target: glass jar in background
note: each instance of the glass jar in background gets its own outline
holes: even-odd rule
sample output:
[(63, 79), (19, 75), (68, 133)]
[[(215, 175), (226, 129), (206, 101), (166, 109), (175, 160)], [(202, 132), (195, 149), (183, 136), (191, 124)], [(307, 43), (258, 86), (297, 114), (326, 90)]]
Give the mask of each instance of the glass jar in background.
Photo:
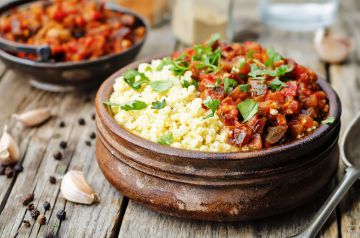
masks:
[(234, 0), (172, 0), (172, 29), (174, 34), (179, 41), (187, 45), (203, 42), (209, 38), (212, 34), (217, 33), (221, 35), (223, 40), (231, 41), (233, 37), (233, 8)]
[(150, 25), (151, 27), (156, 26), (163, 22), (168, 11), (168, 9), (167, 0), (116, 0), (117, 3), (122, 6), (126, 8), (128, 8), (136, 12), (142, 16), (146, 18)]
[(281, 29), (293, 31), (311, 31), (326, 27), (335, 22), (338, 8), (338, 0), (262, 0), (261, 5), (261, 16), (264, 23)]

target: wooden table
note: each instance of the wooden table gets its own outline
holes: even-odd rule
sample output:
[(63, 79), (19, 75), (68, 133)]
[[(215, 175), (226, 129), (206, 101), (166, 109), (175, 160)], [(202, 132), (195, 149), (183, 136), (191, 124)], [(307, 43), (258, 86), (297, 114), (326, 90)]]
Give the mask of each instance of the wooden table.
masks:
[[(147, 209), (123, 196), (110, 186), (101, 173), (95, 160), (95, 142), (90, 140), (88, 135), (96, 130), (92, 115), (94, 111), (93, 102), (95, 91), (83, 94), (77, 93), (49, 93), (32, 88), (27, 82), (29, 78), (1, 65), (0, 70), (0, 126), (8, 125), (11, 132), (20, 143), (22, 163), (25, 171), (10, 179), (0, 175), (0, 236), (5, 238), (12, 237), (43, 237), (52, 231), (60, 237), (220, 237), (286, 237), (296, 234), (306, 227), (313, 215), (323, 202), (322, 197), (296, 210), (283, 215), (253, 222), (235, 223), (221, 223), (181, 220), (161, 215)], [(333, 29), (352, 37), (355, 49), (346, 63), (341, 65), (330, 65), (320, 62), (313, 48), (313, 33), (289, 33), (266, 28), (259, 23), (259, 18), (256, 12), (257, 1), (236, 1), (236, 15), (237, 31), (249, 30), (259, 34), (256, 40), (268, 46), (273, 46), (284, 55), (291, 57), (315, 70), (326, 77), (339, 94), (343, 106), (342, 123), (343, 129), (360, 109), (360, 2), (356, 0), (341, 1), (339, 18)], [(319, 237), (360, 237), (360, 183), (357, 182), (326, 224)], [(100, 195), (101, 199), (100, 203), (92, 206), (80, 205), (65, 201), (60, 192), (60, 180), (66, 171), (72, 169), (80, 169), (84, 171), (89, 182)], [(179, 47), (171, 33), (169, 23), (152, 30), (139, 58), (159, 53), (165, 53)], [(40, 128), (24, 129), (10, 118), (13, 113), (37, 108), (43, 106), (52, 106), (56, 116)], [(41, 226), (32, 220), (29, 213), (21, 202), (21, 198), (28, 193), (35, 193), (34, 205), (43, 213), (43, 201), (51, 202), (51, 210), (44, 212), (47, 219), (46, 225)], [(62, 160), (54, 160), (53, 153), (59, 150), (59, 142), (65, 140), (69, 143)], [(60, 209), (66, 209), (67, 219), (60, 223), (55, 214)], [(55, 185), (49, 183), (49, 175), (59, 178)], [(23, 219), (31, 221), (31, 225), (28, 229), (22, 223)], [(77, 121), (83, 117), (87, 124), (81, 127)], [(58, 127), (61, 120), (67, 125), (63, 128)], [(85, 144), (89, 139), (91, 146)], [(334, 178), (333, 185), (339, 180)], [(342, 168), (338, 176), (342, 176)], [(237, 36), (244, 37), (244, 33)]]

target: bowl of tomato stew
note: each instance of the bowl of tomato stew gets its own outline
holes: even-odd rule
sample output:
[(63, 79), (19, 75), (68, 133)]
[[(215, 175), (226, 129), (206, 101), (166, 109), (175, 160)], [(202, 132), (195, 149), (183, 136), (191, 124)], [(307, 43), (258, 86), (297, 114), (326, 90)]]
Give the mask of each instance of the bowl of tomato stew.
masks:
[(116, 69), (129, 63), (134, 59), (140, 50), (146, 38), (148, 28), (145, 20), (134, 12), (114, 4), (94, 1), (73, 0), (71, 1), (14, 1), (0, 6), (0, 36), (2, 41), (31, 47), (46, 46), (50, 48), (50, 57), (45, 60), (36, 54), (20, 51), (7, 51), (8, 48), (0, 50), (0, 58), (10, 67), (30, 76), (32, 85), (46, 90), (55, 91), (65, 91), (77, 89), (86, 89), (98, 85)]
[[(253, 42), (226, 44), (215, 39), (204, 44), (200, 44), (157, 61), (159, 57), (141, 60), (119, 70), (104, 82), (98, 91), (96, 99), (96, 112), (97, 138), (96, 153), (99, 166), (109, 182), (126, 196), (158, 212), (184, 218), (218, 221), (232, 221), (256, 219), (288, 211), (306, 203), (323, 192), (336, 171), (338, 164), (338, 148), (337, 144), (340, 127), (341, 104), (337, 95), (328, 83), (308, 68), (280, 55), (271, 48), (265, 48)], [(158, 115), (169, 107), (172, 112), (169, 118), (161, 116), (165, 121), (172, 120), (177, 112), (176, 104), (170, 100), (174, 97), (173, 87), (160, 92), (159, 99), (156, 93), (159, 80), (151, 77), (158, 75), (159, 70), (170, 75), (172, 87), (183, 85), (194, 100), (202, 99), (202, 107), (198, 109), (202, 120), (219, 120), (228, 136), (222, 143), (228, 143), (236, 151), (215, 151), (205, 146), (206, 139), (202, 140), (205, 147), (197, 147), (183, 142), (187, 135), (197, 131), (194, 127), (180, 138), (176, 131), (172, 131), (174, 123), (166, 129), (172, 132), (167, 141), (152, 139), (157, 126), (151, 120), (151, 110), (157, 110), (154, 114)], [(131, 115), (136, 115), (137, 111), (149, 119), (141, 124), (153, 123), (149, 133), (141, 133), (135, 129), (144, 127), (132, 121)], [(134, 103), (124, 102), (118, 90), (127, 95), (139, 99)], [(165, 104), (160, 109), (154, 105), (148, 106), (154, 99)], [(179, 95), (183, 94), (181, 88), (175, 88)], [(126, 123), (122, 123), (122, 117), (130, 119)], [(200, 118), (192, 118), (201, 124)], [(131, 78), (130, 74), (139, 76)], [(162, 88), (167, 84), (161, 82)]]

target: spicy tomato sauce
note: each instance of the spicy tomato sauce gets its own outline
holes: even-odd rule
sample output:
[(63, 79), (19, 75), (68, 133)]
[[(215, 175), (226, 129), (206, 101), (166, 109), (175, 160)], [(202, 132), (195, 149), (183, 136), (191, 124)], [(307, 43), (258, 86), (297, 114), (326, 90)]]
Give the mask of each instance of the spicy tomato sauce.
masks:
[(257, 43), (251, 42), (227, 44), (214, 40), (173, 54), (174, 65), (180, 69), (184, 67), (192, 72), (192, 78), (198, 82), (198, 89), (204, 102), (204, 108), (215, 110), (219, 118), (228, 129), (228, 143), (241, 148), (241, 150), (258, 150), (288, 142), (307, 135), (317, 128), (329, 111), (329, 107), (326, 95), (317, 83), (317, 77), (316, 73), (290, 59), (285, 58), (270, 48), (266, 49)]

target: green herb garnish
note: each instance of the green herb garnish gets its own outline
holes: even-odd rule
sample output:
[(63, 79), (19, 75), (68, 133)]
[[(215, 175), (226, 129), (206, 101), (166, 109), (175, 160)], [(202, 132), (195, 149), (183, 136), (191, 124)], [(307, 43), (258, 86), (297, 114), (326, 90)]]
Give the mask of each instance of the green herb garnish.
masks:
[(167, 57), (163, 59), (156, 69), (158, 70), (156, 71), (161, 71), (164, 67), (165, 66), (173, 63), (173, 62), (170, 57)]
[(243, 119), (243, 123), (247, 121), (253, 117), (258, 111), (258, 102), (252, 99), (247, 99), (237, 105), (237, 108), (240, 112), (244, 120)]
[(166, 134), (162, 136), (161, 136), (157, 142), (158, 143), (162, 145), (171, 145), (173, 142), (173, 134), (170, 132)]
[(212, 99), (209, 97), (208, 96), (204, 102), (204, 105), (211, 110), (211, 114), (207, 115), (204, 119), (206, 119), (214, 116), (217, 109), (220, 103), (221, 102), (217, 99)]
[(250, 86), (247, 84), (243, 84), (239, 85), (239, 88), (241, 92), (249, 92), (250, 90)]
[(286, 74), (287, 73), (292, 71), (293, 69), (293, 67), (288, 65), (282, 65), (278, 67), (275, 70), (276, 76), (279, 77)]
[(151, 109), (161, 109), (165, 107), (166, 106), (166, 102), (164, 98), (162, 101), (158, 101), (152, 102), (152, 106)]
[(104, 101), (103, 104), (109, 106), (121, 107), (119, 108), (126, 111), (135, 110), (141, 110), (147, 107), (147, 104), (145, 102), (137, 100), (134, 100), (129, 102), (121, 104), (115, 103), (108, 101)]
[(273, 67), (273, 64), (278, 61), (282, 59), (282, 56), (275, 51), (274, 50), (271, 46), (270, 48), (267, 48), (267, 53), (269, 57), (265, 62), (265, 65), (268, 67)]
[(329, 117), (321, 122), (323, 124), (330, 124), (334, 123), (335, 119), (333, 116), (329, 116)]
[(246, 57), (252, 59), (253, 58), (254, 50), (250, 49), (252, 50), (250, 50), (246, 53)]
[(224, 92), (226, 93), (230, 93), (238, 84), (236, 80), (228, 78), (224, 78)]
[(250, 71), (248, 74), (251, 78), (255, 79), (259, 79), (261, 80), (265, 79), (264, 76), (266, 72), (260, 68), (255, 64), (251, 64), (250, 67), (251, 70)]
[(150, 84), (151, 88), (155, 91), (160, 93), (161, 92), (167, 91), (171, 86), (172, 88), (173, 83), (172, 81), (166, 80), (158, 80), (156, 81), (152, 81)]
[[(123, 76), (124, 77), (124, 81), (131, 87), (136, 90), (140, 88), (142, 84), (147, 83), (150, 81), (145, 75), (144, 73), (138, 72), (138, 71), (133, 69), (129, 69)], [(137, 76), (141, 77), (139, 78), (141, 79), (137, 79)]]
[(285, 83), (278, 79), (280, 78), (276, 77), (275, 79), (270, 82), (269, 87), (274, 90), (278, 91), (282, 89), (282, 88), (288, 86)]
[(186, 55), (184, 51), (179, 57), (172, 61), (172, 65), (170, 69), (175, 75), (182, 75), (187, 71), (189, 70), (189, 64), (185, 60)]
[(207, 45), (211, 46), (217, 41), (221, 39), (221, 35), (218, 33), (214, 33), (216, 34), (212, 34), (210, 38), (206, 43)]

